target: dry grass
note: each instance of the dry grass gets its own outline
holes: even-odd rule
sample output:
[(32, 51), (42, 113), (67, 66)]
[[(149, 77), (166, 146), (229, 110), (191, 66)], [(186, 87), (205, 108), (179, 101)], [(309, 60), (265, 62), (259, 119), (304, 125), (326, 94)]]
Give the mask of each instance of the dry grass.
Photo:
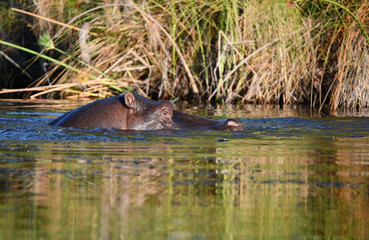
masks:
[[(351, 108), (369, 107), (369, 78), (368, 80), (369, 72), (369, 53), (368, 44), (361, 31), (355, 22), (353, 22), (344, 29), (342, 29), (345, 33), (342, 39), (342, 43), (337, 53), (338, 62), (336, 72), (337, 72), (333, 81), (332, 88), (332, 96), (329, 104), (331, 109), (335, 110), (340, 107)], [(363, 23), (369, 24), (369, 3), (366, 2), (361, 5), (357, 12), (359, 20)]]
[[(76, 71), (51, 64), (46, 75), (34, 83), (32, 93), (29, 97), (80, 97), (84, 96), (105, 97), (121, 93), (122, 89), (135, 88), (142, 94), (156, 98), (173, 99), (177, 98), (216, 102), (277, 103), (281, 104), (302, 103), (309, 103), (311, 107), (321, 108), (327, 103), (332, 110), (342, 107), (368, 107), (368, 94), (369, 84), (366, 78), (368, 74), (368, 42), (356, 20), (345, 11), (340, 11), (340, 19), (346, 20), (332, 25), (335, 20), (330, 20), (338, 10), (337, 6), (330, 4), (315, 6), (311, 3), (303, 2), (265, 0), (235, 1), (222, 0), (212, 1), (154, 1), (134, 2), (130, 0), (101, 1), (97, 8), (87, 7), (89, 11), (81, 12), (76, 5), (72, 10), (64, 8), (55, 1), (39, 1), (35, 13), (44, 16), (39, 21), (38, 27), (54, 36), (55, 49), (64, 48), (59, 57), (60, 61), (82, 71)], [(364, 25), (368, 23), (368, 2), (353, 1), (345, 5)], [(74, 16), (66, 17), (72, 20), (61, 30), (45, 17), (63, 22), (66, 12)]]

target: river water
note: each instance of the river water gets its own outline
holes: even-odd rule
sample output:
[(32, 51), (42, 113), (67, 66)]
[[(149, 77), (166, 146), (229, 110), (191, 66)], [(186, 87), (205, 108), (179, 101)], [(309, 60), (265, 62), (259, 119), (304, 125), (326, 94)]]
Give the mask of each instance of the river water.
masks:
[(246, 130), (237, 132), (209, 131), (154, 131), (140, 132), (130, 131), (65, 129), (46, 125), (55, 117), (82, 104), (81, 102), (55, 101), (29, 102), (21, 100), (0, 100), (0, 239), (367, 239), (369, 234), (369, 114), (365, 111), (358, 113), (345, 113), (338, 117), (325, 117), (313, 116), (304, 107), (293, 107), (281, 110), (273, 106), (233, 106), (210, 108), (200, 106), (180, 109), (190, 113), (215, 119), (236, 118), (244, 124)]

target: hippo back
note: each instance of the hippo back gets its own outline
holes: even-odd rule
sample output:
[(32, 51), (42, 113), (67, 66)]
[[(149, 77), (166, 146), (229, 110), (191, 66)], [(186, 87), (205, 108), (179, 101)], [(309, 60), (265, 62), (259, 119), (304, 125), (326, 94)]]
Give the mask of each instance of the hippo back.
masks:
[(67, 113), (57, 118), (48, 124), (50, 125), (67, 127), (72, 127), (81, 129), (104, 128), (110, 128), (127, 129), (127, 110), (119, 99), (120, 96), (107, 99), (101, 99), (78, 108)]

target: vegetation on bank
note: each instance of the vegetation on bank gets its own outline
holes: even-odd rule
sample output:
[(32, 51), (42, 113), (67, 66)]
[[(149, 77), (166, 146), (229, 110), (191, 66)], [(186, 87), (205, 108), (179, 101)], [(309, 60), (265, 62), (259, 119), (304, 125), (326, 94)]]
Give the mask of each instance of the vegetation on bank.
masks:
[(68, 0), (62, 4), (57, 0), (39, 0), (35, 6), (31, 0), (19, 0), (0, 4), (0, 48), (1, 94), (17, 92), (31, 98), (40, 97), (56, 98), (79, 97), (106, 97), (118, 94), (127, 89), (137, 89), (140, 93), (155, 98), (209, 101), (219, 103), (225, 102), (242, 103), (277, 103), (281, 104), (306, 103), (317, 109), (327, 106), (333, 110), (342, 107), (354, 108), (369, 107), (369, 1), (347, 0), (276, 0), (262, 0), (164, 1), (102, 0), (89, 2)]

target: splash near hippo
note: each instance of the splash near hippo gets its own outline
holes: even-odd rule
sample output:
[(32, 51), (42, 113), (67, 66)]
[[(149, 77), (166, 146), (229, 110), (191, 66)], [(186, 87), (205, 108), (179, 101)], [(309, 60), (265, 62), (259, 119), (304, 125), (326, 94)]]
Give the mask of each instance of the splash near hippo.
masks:
[(217, 121), (180, 112), (175, 109), (173, 104), (167, 101), (154, 101), (144, 97), (135, 92), (127, 92), (122, 95), (104, 99), (98, 100), (66, 113), (48, 124), (55, 126), (70, 127), (81, 129), (108, 128), (112, 128), (126, 130), (159, 130), (182, 129), (226, 130), (243, 130), (241, 123), (233, 119), (227, 119), (223, 121)]

